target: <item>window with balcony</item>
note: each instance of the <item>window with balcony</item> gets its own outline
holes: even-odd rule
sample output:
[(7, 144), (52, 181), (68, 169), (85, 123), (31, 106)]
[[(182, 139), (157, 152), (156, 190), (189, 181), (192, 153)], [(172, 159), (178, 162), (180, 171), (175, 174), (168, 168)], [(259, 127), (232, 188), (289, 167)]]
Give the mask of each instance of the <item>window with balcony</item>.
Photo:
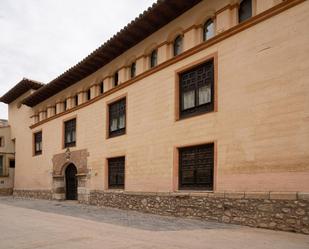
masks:
[(108, 187), (111, 189), (124, 189), (125, 167), (125, 157), (119, 157), (115, 158), (112, 158), (108, 159)]
[(126, 130), (126, 98), (124, 98), (120, 100), (113, 103), (109, 105), (109, 137), (113, 137), (125, 134)]
[(179, 190), (213, 190), (214, 174), (214, 144), (205, 144), (207, 145), (193, 146), (195, 147), (179, 148)]
[(73, 120), (66, 121), (64, 124), (64, 147), (67, 148), (76, 146), (76, 119), (71, 119)]
[(184, 72), (179, 75), (179, 92), (180, 96), (179, 107), (179, 117), (182, 118), (193, 116), (200, 114), (214, 111), (214, 63), (213, 59), (208, 61), (203, 64)]

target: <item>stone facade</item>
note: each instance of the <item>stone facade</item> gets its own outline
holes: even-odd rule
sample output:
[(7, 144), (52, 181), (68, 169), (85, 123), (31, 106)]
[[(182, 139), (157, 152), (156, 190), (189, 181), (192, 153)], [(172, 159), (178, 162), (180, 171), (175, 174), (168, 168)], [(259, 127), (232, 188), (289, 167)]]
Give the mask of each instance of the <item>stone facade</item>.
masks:
[(0, 196), (3, 196), (12, 195), (13, 191), (13, 188), (0, 188)]
[(14, 189), (13, 194), (14, 197), (17, 197), (29, 199), (39, 199), (52, 200), (52, 191), (48, 190), (18, 190)]
[(215, 221), (276, 230), (287, 231), (309, 234), (309, 200), (305, 195), (293, 193), (289, 195), (287, 200), (287, 195), (277, 193), (273, 198), (271, 193), (211, 193), (207, 194), (193, 193), (176, 193), (166, 194), (144, 193), (143, 194), (119, 192), (113, 192), (93, 191), (90, 195), (90, 204), (94, 205), (146, 212), (154, 214), (206, 219)]

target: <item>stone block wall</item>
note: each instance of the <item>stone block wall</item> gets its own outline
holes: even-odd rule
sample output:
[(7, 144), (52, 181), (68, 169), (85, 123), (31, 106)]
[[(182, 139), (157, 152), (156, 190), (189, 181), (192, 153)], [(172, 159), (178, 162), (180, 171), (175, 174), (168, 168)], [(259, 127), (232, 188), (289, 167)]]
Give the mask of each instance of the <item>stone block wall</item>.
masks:
[(13, 196), (27, 199), (39, 199), (52, 200), (52, 191), (48, 190), (14, 190), (13, 192)]
[(243, 225), (254, 227), (309, 234), (309, 199), (307, 194), (295, 193), (203, 193), (168, 193), (164, 194), (146, 193), (136, 194), (138, 193), (115, 192), (93, 191), (90, 194), (89, 203), (93, 205), (132, 210), (161, 215), (181, 217), (200, 218), (213, 221)]
[(5, 196), (12, 195), (13, 191), (13, 189), (11, 188), (0, 188), (0, 196)]

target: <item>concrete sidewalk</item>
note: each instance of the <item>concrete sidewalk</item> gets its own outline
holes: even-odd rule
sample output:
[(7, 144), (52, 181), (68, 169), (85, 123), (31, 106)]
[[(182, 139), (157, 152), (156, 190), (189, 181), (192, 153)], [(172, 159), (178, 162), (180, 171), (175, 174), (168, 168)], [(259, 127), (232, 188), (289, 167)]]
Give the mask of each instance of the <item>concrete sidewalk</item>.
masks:
[(0, 197), (0, 204), (0, 249), (25, 249), (38, 248), (51, 249), (55, 248), (70, 249), (90, 249), (94, 248), (121, 249), (145, 249), (152, 248), (169, 249), (180, 248), (193, 249), (197, 248), (206, 249), (244, 248), (249, 249), (309, 249), (309, 236), (305, 235), (250, 228), (246, 227), (194, 220), (143, 214), (135, 212), (101, 208), (78, 204), (74, 202), (59, 202), (39, 200), (28, 200), (14, 199), (10, 197)]

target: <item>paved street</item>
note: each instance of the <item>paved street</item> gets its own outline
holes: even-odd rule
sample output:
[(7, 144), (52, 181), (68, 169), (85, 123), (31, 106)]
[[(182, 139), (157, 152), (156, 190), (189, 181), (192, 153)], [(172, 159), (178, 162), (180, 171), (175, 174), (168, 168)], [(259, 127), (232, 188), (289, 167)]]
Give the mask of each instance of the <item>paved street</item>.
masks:
[(158, 216), (118, 210), (82, 205), (72, 202), (60, 202), (37, 200), (28, 200), (14, 199), (10, 197), (0, 197), (0, 232), (1, 236), (0, 249), (30, 249), (34, 248), (55, 249), (91, 249), (96, 248), (105, 249), (156, 249), (173, 249), (180, 248), (193, 249), (197, 248), (204, 249), (244, 248), (257, 249), (309, 249), (309, 236), (298, 234), (279, 232), (261, 229), (254, 229), (246, 227), (193, 220)]

